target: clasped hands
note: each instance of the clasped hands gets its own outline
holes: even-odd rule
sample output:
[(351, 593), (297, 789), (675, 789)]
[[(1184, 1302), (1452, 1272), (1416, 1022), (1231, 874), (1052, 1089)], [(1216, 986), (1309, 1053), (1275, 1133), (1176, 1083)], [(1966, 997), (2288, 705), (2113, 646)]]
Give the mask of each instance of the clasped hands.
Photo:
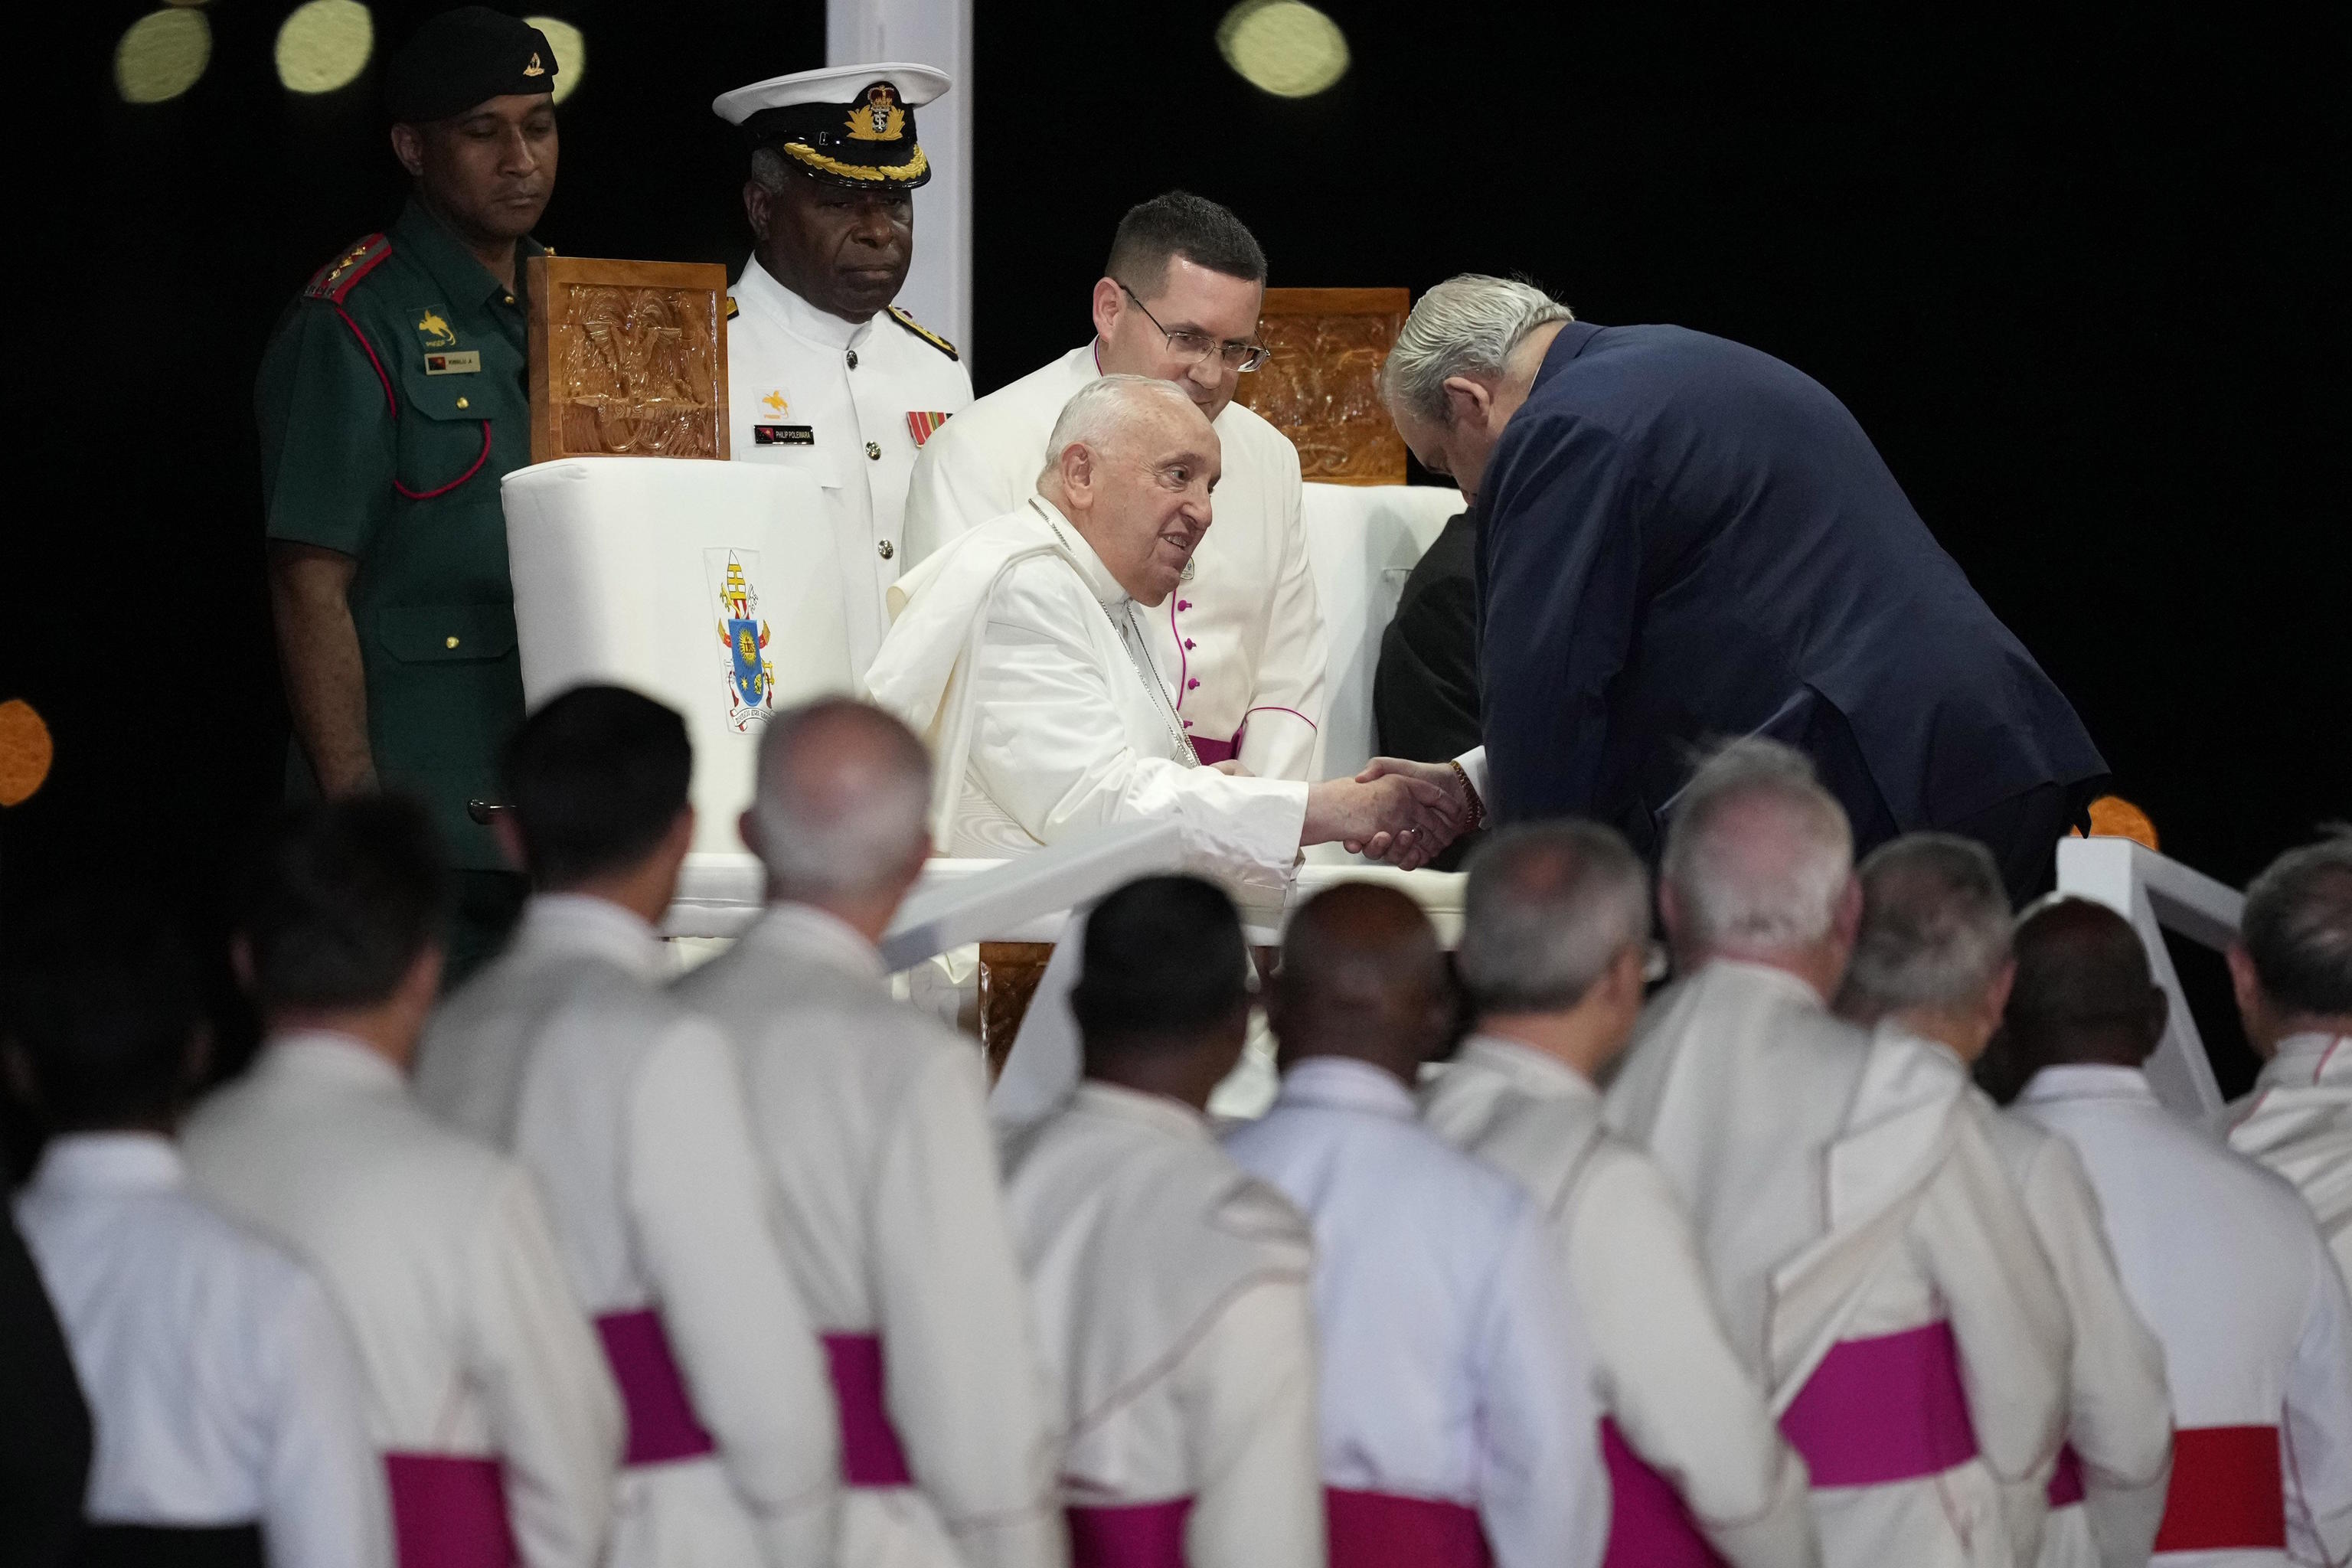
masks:
[(1302, 844), (1339, 841), (1349, 851), (1408, 870), (1419, 868), (1444, 851), (1468, 825), (1474, 815), (1463, 776), (1451, 764), (1423, 763), (1385, 757), (1376, 758), (1357, 776), (1310, 784)]

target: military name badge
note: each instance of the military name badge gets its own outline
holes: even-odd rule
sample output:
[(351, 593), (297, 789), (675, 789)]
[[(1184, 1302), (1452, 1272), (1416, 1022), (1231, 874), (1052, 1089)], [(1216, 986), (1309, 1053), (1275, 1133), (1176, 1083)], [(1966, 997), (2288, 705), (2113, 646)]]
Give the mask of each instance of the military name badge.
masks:
[(753, 426), (755, 446), (785, 446), (814, 447), (814, 439), (813, 426), (759, 424)]
[(721, 666), (725, 680), (727, 724), (738, 733), (747, 733), (764, 724), (773, 712), (774, 671), (764, 651), (771, 638), (770, 626), (759, 616), (759, 596), (752, 582), (761, 561), (758, 552), (710, 548), (702, 552), (717, 613), (716, 630), (725, 654)]
[(923, 446), (929, 437), (942, 426), (950, 416), (949, 413), (908, 411), (906, 417), (913, 439), (918, 447)]
[(425, 373), (429, 375), (478, 373), (481, 370), (480, 351), (455, 351), (442, 353), (428, 353), (425, 355)]

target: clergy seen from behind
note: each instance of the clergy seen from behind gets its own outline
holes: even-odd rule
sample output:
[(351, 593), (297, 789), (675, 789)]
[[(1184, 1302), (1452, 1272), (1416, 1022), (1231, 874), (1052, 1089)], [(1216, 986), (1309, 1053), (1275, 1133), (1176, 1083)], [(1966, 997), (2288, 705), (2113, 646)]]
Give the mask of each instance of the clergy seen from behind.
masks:
[[(2067, 1381), (2067, 1445), (2045, 1493), (2050, 1510), (2039, 1560), (2043, 1568), (2114, 1568), (2144, 1562), (2158, 1530), (2170, 1471), (2171, 1413), (2162, 1349), (2132, 1306), (2105, 1233), (2099, 1202), (2079, 1161), (2064, 1141), (2021, 1116), (2001, 1113), (1980, 1091), (1969, 1097), (1993, 1147), (2007, 1167), (2066, 1301), (2074, 1343)], [(1998, 1028), (2013, 982), (2011, 907), (1997, 865), (1985, 847), (1957, 836), (1916, 833), (1881, 846), (1858, 868), (1864, 903), (1854, 951), (1837, 1005), (1841, 1015), (1860, 1025), (1942, 1047), (1972, 1067)]]
[(1512, 1175), (1538, 1205), (1591, 1342), (1607, 1413), (1602, 1439), (1613, 1489), (1611, 1563), (1725, 1562), (1741, 1568), (1790, 1568), (1820, 1562), (1803, 1464), (1779, 1435), (1757, 1380), (1728, 1344), (1689, 1223), (1663, 1173), (1638, 1148), (1605, 1129), (1596, 1084), (1622, 1051), (1642, 1007), (1650, 922), (1649, 877), (1614, 831), (1591, 823), (1563, 822), (1510, 827), (1482, 847), (1470, 863), (1458, 965), (1475, 1027), (1424, 1098), (1423, 1119), (1445, 1139)]
[(1076, 1561), (1107, 1568), (1237, 1568), (1322, 1563), (1326, 1547), (1316, 1425), (1316, 1343), (1309, 1292), (1313, 1248), (1306, 1221), (1276, 1190), (1244, 1173), (1220, 1147), (1204, 1112), (1211, 1092), (1239, 1061), (1250, 1012), (1247, 954), (1234, 906), (1213, 884), (1181, 876), (1132, 882), (1104, 900), (1087, 918), (1084, 972), (1070, 998), (1084, 1036), (1085, 1079), (1056, 1111), (1016, 1138), (1008, 1151), (1007, 1200), (1050, 1374), (1061, 1392), (1061, 1486)]

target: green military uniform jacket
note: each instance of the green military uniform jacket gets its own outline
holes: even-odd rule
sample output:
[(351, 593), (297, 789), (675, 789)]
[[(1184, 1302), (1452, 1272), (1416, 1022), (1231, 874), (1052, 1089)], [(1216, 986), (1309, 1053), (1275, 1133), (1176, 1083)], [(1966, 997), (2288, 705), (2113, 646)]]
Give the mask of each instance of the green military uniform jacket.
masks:
[[(468, 816), (469, 799), (495, 799), (497, 752), (523, 714), (500, 479), (530, 459), (525, 304), (520, 281), (511, 293), (415, 199), (389, 232), (361, 241), (319, 273), (285, 315), (265, 355), (257, 391), (268, 537), (344, 552), (358, 561), (349, 596), (364, 667), (370, 744), (382, 785), (423, 797), (461, 868), (503, 868), (494, 837)], [(528, 238), (518, 247), (523, 258), (543, 249)]]

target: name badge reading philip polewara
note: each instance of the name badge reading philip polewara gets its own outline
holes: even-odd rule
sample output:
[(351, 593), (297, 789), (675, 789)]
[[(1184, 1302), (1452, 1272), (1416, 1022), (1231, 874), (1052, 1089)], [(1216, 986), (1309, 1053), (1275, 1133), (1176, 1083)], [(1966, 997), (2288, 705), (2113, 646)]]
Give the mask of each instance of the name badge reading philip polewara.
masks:
[(479, 351), (455, 351), (425, 354), (425, 372), (429, 375), (479, 373), (481, 367)]
[(755, 446), (792, 446), (813, 447), (814, 443), (813, 426), (800, 426), (765, 425), (754, 425)]

